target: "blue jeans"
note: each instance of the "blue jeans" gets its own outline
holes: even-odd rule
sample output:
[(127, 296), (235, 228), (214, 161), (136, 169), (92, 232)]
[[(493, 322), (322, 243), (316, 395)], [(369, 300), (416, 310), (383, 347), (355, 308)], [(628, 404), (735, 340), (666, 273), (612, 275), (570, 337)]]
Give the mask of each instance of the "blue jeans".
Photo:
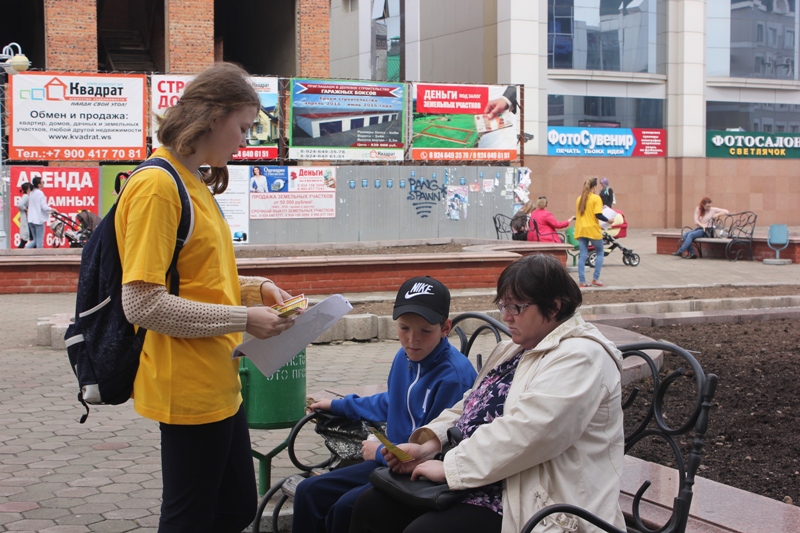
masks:
[(372, 487), (369, 481), (369, 474), (380, 465), (375, 461), (369, 460), (319, 475), (307, 478), (298, 485), (294, 499), (293, 525), (292, 529), (293, 533), (346, 533), (349, 529), (353, 508), (359, 496)]
[(682, 254), (691, 247), (694, 239), (702, 237), (706, 231), (702, 228), (697, 228), (685, 234), (684, 242), (677, 251)]
[(604, 258), (604, 243), (602, 239), (595, 240), (591, 240), (587, 238), (578, 237), (579, 247), (578, 272), (580, 283), (585, 283), (585, 265), (588, 254), (588, 249), (590, 242), (596, 252), (596, 259), (593, 278), (595, 280), (599, 280)]
[(43, 248), (44, 232), (44, 224), (36, 224), (28, 223), (30, 236), (29, 237), (30, 239), (27, 244), (25, 248)]

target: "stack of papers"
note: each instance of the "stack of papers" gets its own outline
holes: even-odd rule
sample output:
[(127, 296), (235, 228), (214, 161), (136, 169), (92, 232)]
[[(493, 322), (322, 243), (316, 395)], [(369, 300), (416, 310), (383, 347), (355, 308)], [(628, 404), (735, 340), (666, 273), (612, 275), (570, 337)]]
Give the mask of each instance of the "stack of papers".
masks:
[(305, 310), (308, 306), (308, 299), (301, 294), (283, 302), (283, 303), (272, 306), (278, 312), (280, 317), (287, 317), (295, 315), (300, 311)]

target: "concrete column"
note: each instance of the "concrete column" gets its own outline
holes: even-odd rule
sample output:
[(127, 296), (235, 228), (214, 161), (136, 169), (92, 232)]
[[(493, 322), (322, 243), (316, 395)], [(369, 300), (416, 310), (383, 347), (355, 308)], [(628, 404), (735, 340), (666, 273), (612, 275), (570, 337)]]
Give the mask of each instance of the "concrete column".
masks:
[(56, 0), (45, 0), (44, 5), (45, 35), (45, 69), (54, 70), (96, 71), (98, 64), (97, 23), (97, 11), (96, 0), (75, 0), (68, 2)]
[(534, 139), (525, 144), (524, 155), (547, 154), (547, 112), (547, 2), (523, 0), (497, 0), (497, 84), (523, 84), (525, 88), (524, 101), (524, 131), (534, 135)]
[(706, 0), (668, 0), (667, 103), (668, 157), (703, 157), (705, 152), (705, 67), (706, 45), (705, 40)]

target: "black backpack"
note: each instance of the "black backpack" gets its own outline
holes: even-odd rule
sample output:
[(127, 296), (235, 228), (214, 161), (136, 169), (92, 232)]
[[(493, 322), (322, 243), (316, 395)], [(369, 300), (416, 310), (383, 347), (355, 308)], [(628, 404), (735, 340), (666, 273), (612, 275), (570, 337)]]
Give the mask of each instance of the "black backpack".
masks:
[[(122, 271), (116, 236), (115, 219), (118, 200), (98, 225), (83, 249), (79, 274), (74, 323), (67, 328), (65, 339), (70, 364), (78, 380), (79, 388), (78, 399), (87, 411), (79, 421), (83, 424), (89, 415), (88, 404), (121, 404), (130, 399), (146, 332), (144, 328), (135, 329), (125, 316), (122, 305)], [(179, 252), (189, 239), (194, 224), (192, 203), (177, 170), (166, 159), (152, 158), (143, 162), (131, 173), (131, 177), (144, 168), (159, 168), (170, 174), (177, 186), (182, 208), (175, 249), (167, 276), (170, 294), (178, 295), (180, 278), (177, 269)]]

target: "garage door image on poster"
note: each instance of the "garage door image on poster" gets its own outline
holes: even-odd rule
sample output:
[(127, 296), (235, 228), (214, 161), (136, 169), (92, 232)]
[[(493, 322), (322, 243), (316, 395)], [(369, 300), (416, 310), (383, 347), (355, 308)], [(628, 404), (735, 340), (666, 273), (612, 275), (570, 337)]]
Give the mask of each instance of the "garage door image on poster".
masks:
[(313, 160), (403, 161), (404, 143), (404, 127), (403, 112), (405, 104), (405, 88), (404, 84), (352, 81), (339, 81), (294, 79), (291, 84), (291, 125), (289, 143), (289, 159)]
[(507, 161), (517, 159), (518, 136), (520, 128), (517, 86), (460, 85), (415, 83), (413, 87), (413, 121), (412, 160), (493, 160)]

